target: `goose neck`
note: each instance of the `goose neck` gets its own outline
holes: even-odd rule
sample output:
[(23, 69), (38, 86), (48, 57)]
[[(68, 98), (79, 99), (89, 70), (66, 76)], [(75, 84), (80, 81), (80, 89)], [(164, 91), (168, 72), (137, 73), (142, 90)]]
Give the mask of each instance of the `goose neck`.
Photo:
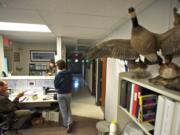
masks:
[(133, 27), (135, 28), (139, 26), (139, 25), (138, 21), (137, 16), (133, 16), (135, 17), (132, 17), (131, 21), (132, 20)]

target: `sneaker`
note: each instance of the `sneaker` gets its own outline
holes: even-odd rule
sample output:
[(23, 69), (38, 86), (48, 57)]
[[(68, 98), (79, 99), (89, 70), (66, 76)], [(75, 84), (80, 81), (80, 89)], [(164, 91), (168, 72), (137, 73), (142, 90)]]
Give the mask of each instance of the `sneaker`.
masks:
[(68, 125), (67, 129), (67, 133), (71, 133), (72, 131), (72, 129), (73, 123), (72, 123)]

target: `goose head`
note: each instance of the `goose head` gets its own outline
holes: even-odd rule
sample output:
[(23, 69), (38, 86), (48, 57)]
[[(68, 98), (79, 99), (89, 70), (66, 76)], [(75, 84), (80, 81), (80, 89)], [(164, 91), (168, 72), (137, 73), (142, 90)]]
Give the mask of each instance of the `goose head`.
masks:
[(135, 28), (139, 26), (138, 20), (136, 15), (135, 8), (131, 7), (128, 9), (128, 12), (131, 17), (132, 22), (133, 26), (133, 28)]
[(180, 14), (177, 13), (178, 9), (177, 11), (177, 8), (175, 8), (173, 9), (174, 17), (174, 24), (173, 22), (174, 26), (180, 25)]

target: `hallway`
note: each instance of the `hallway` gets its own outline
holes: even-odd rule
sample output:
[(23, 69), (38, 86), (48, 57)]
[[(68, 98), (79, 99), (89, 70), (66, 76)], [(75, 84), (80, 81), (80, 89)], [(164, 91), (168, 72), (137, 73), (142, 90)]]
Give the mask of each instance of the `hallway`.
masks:
[(73, 88), (72, 105), (72, 111), (73, 115), (85, 117), (99, 119), (104, 119), (104, 116), (102, 108), (100, 106), (96, 106), (95, 101), (95, 97), (91, 95), (90, 91), (89, 91), (87, 86), (86, 86), (84, 81), (81, 75), (73, 75)]

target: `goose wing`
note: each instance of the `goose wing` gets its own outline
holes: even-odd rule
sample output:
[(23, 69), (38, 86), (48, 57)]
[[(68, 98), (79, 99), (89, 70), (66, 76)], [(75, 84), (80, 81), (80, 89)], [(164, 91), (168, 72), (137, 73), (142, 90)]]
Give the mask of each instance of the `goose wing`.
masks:
[(180, 26), (175, 26), (177, 27), (174, 27), (166, 32), (160, 35), (159, 34), (160, 44), (160, 49), (161, 49), (163, 54), (165, 55), (169, 55), (176, 54), (179, 52), (180, 52)]
[(123, 59), (128, 60), (134, 60), (138, 58), (139, 54), (133, 49), (132, 48), (130, 44), (130, 40), (124, 39), (113, 39), (111, 40), (110, 40), (103, 42), (90, 50), (87, 54), (87, 58), (92, 58), (90, 59), (99, 58), (107, 58), (107, 57)]

